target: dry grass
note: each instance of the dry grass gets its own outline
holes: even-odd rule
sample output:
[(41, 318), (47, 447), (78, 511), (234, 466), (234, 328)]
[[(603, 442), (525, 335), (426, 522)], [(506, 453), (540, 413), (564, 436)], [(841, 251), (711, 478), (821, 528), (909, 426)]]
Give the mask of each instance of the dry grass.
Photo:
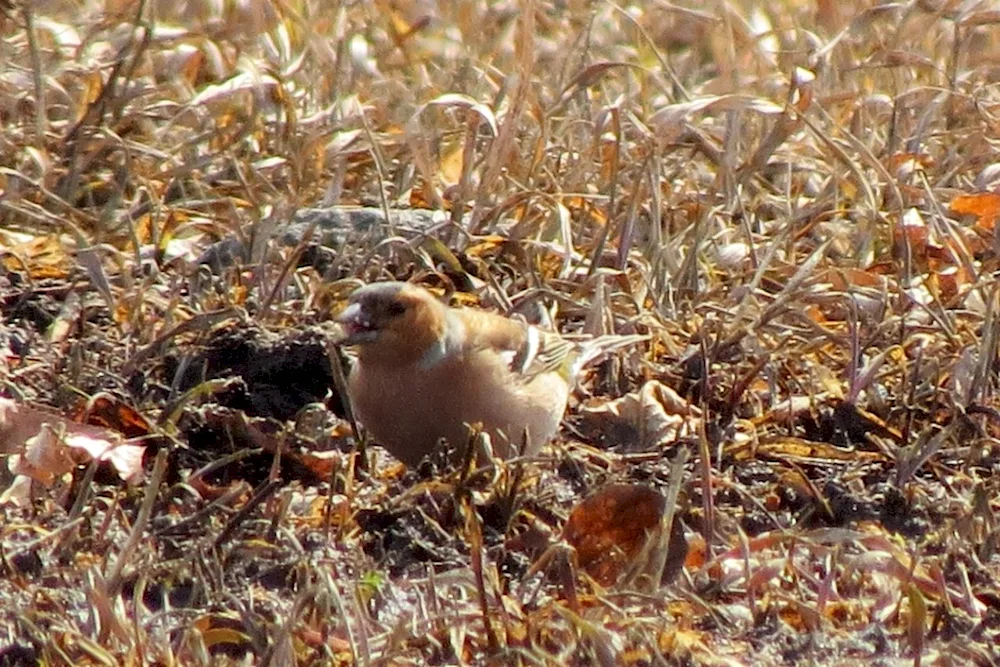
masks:
[[(993, 664), (1000, 625), (998, 365), (997, 129), (1000, 15), (990, 5), (929, 0), (872, 7), (863, 2), (359, 2), (38, 1), (0, 7), (0, 395), (74, 415), (99, 398), (128, 409), (148, 450), (147, 483), (132, 489), (88, 466), (0, 513), (0, 665), (575, 664)], [(370, 470), (346, 453), (335, 378), (315, 328), (359, 280), (420, 278), (464, 303), (521, 311), (543, 302), (563, 332), (649, 332), (651, 343), (590, 376), (547, 457), (469, 476), (425, 468), (406, 474), (382, 456)], [(650, 541), (622, 561), (627, 573), (601, 582), (558, 537), (574, 505), (595, 490), (624, 482), (654, 489), (668, 499)], [(393, 224), (328, 240), (320, 224), (279, 243), (293, 212), (333, 204), (381, 209)], [(655, 381), (667, 386), (643, 394), (661, 420), (614, 429), (600, 407)], [(199, 267), (199, 254), (229, 238), (240, 258)], [(248, 349), (300, 364), (289, 374), (237, 357)], [(444, 212), (428, 235), (398, 211), (412, 207)], [(682, 569), (667, 536), (676, 520), (691, 549)], [(632, 506), (590, 524), (645, 522)]]

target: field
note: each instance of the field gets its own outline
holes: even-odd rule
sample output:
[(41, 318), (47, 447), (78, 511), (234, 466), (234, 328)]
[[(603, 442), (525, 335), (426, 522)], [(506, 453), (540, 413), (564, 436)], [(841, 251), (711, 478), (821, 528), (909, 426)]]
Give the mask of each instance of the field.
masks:
[[(988, 2), (750, 1), (274, 1), (0, 0), (0, 545), (0, 665), (847, 665), (988, 665), (1000, 663), (1000, 398), (1000, 231), (1000, 9)], [(536, 318), (569, 337), (639, 333), (646, 338), (588, 369), (571, 398), (559, 436), (539, 456), (456, 466), (440, 455), (409, 469), (364, 437), (343, 396), (352, 352), (334, 345), (332, 320), (358, 285), (386, 279), (418, 281), (452, 304)]]

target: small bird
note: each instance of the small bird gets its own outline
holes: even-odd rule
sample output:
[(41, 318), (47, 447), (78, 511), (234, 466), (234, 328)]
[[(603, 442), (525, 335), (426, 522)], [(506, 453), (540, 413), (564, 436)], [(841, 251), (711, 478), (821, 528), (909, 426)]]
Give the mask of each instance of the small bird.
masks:
[(507, 460), (524, 446), (525, 455), (534, 455), (557, 433), (575, 378), (583, 366), (611, 350), (645, 340), (645, 336), (601, 336), (578, 345), (519, 320), (484, 311), (446, 306), (424, 287), (402, 282), (380, 282), (361, 287), (351, 295), (348, 306), (336, 319), (343, 332), (339, 344), (357, 347), (357, 357), (348, 381), (348, 393), (356, 415), (375, 440), (406, 465), (416, 465), (445, 439), (457, 452), (467, 445), (472, 424), (479, 424), (491, 437), (495, 454)]

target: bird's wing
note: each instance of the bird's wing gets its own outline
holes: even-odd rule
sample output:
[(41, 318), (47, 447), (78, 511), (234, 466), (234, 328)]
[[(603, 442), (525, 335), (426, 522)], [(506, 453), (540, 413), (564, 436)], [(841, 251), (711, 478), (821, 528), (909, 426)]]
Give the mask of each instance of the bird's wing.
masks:
[(466, 350), (473, 352), (487, 351), (499, 355), (512, 372), (527, 381), (541, 373), (558, 371), (567, 365), (567, 360), (575, 355), (577, 346), (563, 339), (556, 334), (543, 331), (520, 320), (512, 319), (484, 311), (462, 310), (461, 315), (466, 331)]

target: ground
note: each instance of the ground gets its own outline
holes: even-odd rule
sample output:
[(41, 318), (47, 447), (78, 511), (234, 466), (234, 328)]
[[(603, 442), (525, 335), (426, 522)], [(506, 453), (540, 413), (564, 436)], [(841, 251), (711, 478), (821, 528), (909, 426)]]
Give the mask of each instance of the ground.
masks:
[[(571, 665), (996, 664), (1000, 626), (998, 341), (997, 238), (1000, 180), (996, 159), (998, 14), (988, 2), (653, 2), (163, 2), (0, 2), (0, 533), (0, 665), (405, 664)], [(333, 344), (331, 320), (357, 285), (386, 278), (419, 282), (453, 305), (524, 315), (570, 336), (641, 334), (647, 338), (588, 368), (571, 399), (560, 434), (539, 457), (457, 466), (445, 453), (407, 470), (351, 422), (343, 389), (352, 353)]]

